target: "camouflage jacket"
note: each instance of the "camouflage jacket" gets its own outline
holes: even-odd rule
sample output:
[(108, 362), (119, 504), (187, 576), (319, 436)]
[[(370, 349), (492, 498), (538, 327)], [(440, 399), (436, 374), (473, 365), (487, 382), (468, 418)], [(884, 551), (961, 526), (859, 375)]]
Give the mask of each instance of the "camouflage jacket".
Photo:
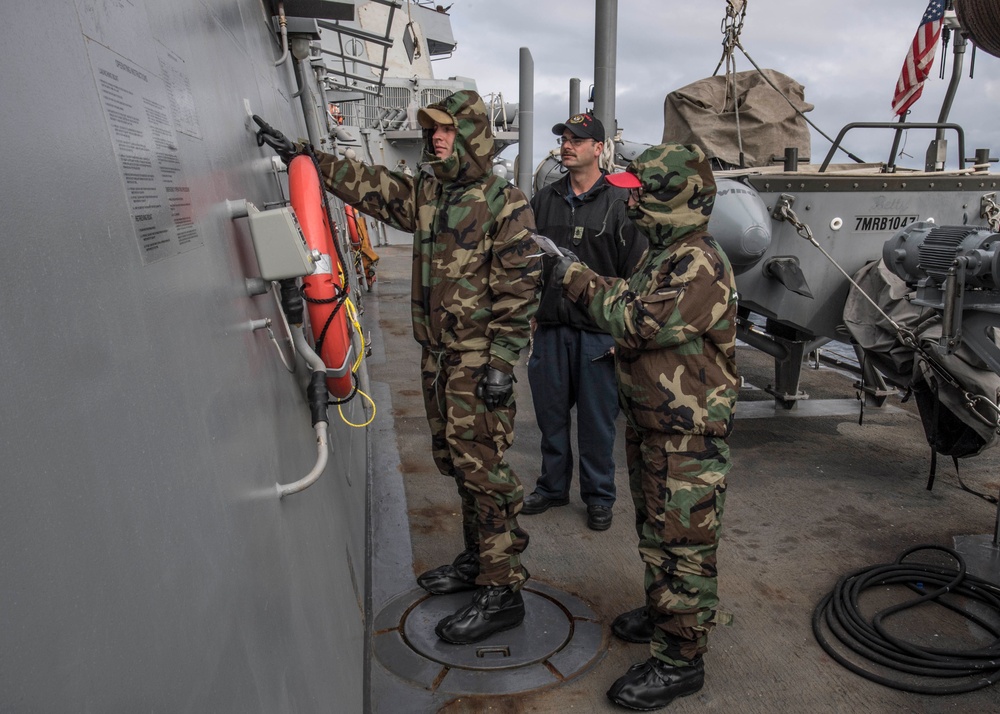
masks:
[(319, 163), (328, 190), (365, 213), (414, 235), (411, 301), (414, 338), (427, 349), (490, 352), (490, 365), (509, 373), (529, 340), (530, 320), (536, 308), (541, 266), (531, 234), (534, 229), (534, 218), (523, 192), (492, 174), (493, 139), (482, 100), (474, 91), (459, 91), (433, 107), (449, 113), (458, 125), (453, 155), (439, 160), (430, 149), (430, 131), (426, 129), (423, 162), (416, 177), (319, 152)]
[(627, 418), (637, 429), (661, 431), (671, 435), (670, 444), (677, 451), (700, 451), (699, 437), (725, 437), (730, 433), (738, 386), (735, 361), (736, 291), (730, 262), (705, 230), (714, 203), (715, 183), (701, 149), (671, 144), (648, 148), (628, 168), (642, 180), (645, 193), (630, 215), (649, 240), (649, 249), (629, 280), (601, 277), (581, 263), (571, 265), (562, 281), (568, 297), (588, 306), (590, 313), (617, 340), (616, 361), (620, 399)]

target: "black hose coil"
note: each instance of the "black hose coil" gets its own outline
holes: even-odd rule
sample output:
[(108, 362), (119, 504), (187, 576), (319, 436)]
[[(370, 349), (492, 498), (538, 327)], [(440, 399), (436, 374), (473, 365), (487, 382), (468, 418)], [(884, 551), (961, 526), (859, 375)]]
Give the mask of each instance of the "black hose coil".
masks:
[[(816, 607), (812, 620), (814, 636), (825, 651), (840, 664), (866, 679), (899, 690), (924, 694), (941, 695), (971, 692), (993, 684), (1000, 678), (1000, 587), (967, 573), (964, 559), (952, 549), (933, 545), (919, 545), (904, 551), (894, 562), (860, 569), (841, 577), (834, 589)], [(923, 647), (890, 634), (883, 623), (887, 618), (919, 605), (932, 603), (944, 607), (989, 633), (995, 638), (989, 646), (970, 649), (954, 649)], [(869, 623), (859, 609), (859, 597), (868, 587), (902, 585), (917, 593), (918, 597), (888, 607), (874, 614)], [(943, 551), (956, 562), (957, 568), (922, 562), (903, 562), (913, 553), (926, 550)], [(845, 656), (842, 649), (835, 648), (828, 633), (847, 649), (882, 667), (877, 671), (866, 668)], [(972, 609), (982, 612), (984, 606), (993, 615), (978, 616)]]

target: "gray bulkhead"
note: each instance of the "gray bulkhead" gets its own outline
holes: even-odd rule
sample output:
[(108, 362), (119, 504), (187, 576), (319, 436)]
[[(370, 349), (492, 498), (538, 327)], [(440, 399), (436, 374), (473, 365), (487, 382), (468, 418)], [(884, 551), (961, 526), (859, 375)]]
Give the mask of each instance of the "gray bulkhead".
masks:
[[(272, 295), (249, 297), (243, 280), (258, 273), (246, 221), (229, 218), (225, 201), (247, 199), (260, 208), (282, 197), (270, 168), (272, 151), (258, 148), (246, 124), (248, 108), (294, 135), (304, 136), (289, 65), (274, 67), (279, 54), (265, 2), (49, 0), (10, 7), (0, 28), (5, 70), (0, 76), (2, 295), (0, 454), (8, 494), (0, 501), (0, 711), (299, 712), (362, 711), (364, 696), (365, 504), (369, 432), (346, 426), (331, 408), (331, 462), (315, 486), (279, 501), (274, 484), (304, 477), (316, 461), (316, 443), (303, 393), (309, 370), (286, 371), (265, 330), (252, 331), (251, 321), (269, 317), (286, 352), (279, 310)], [(152, 166), (132, 165), (121, 153), (134, 117), (146, 139)], [(125, 175), (156, 173), (144, 198)], [(366, 420), (358, 399), (342, 410), (354, 423)], [(147, 214), (157, 231), (136, 227)]]

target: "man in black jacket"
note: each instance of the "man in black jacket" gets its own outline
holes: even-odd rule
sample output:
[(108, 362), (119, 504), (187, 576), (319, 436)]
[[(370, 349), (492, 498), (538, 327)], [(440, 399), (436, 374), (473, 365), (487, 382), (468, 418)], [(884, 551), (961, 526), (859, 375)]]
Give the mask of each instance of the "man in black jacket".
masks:
[[(542, 467), (534, 492), (525, 497), (521, 514), (532, 515), (568, 503), (574, 465), (571, 441), (571, 409), (576, 405), (581, 499), (587, 506), (589, 528), (602, 531), (610, 527), (615, 496), (613, 449), (618, 406), (614, 364), (613, 338), (598, 328), (586, 311), (563, 297), (562, 288), (545, 281), (537, 314), (532, 353), (528, 363), (528, 374), (537, 421), (541, 431)], [(538, 230), (601, 275), (629, 277), (648, 243), (626, 216), (627, 190), (608, 185), (598, 161), (604, 148), (605, 131), (600, 121), (589, 114), (578, 114), (553, 127), (553, 133), (560, 137), (562, 163), (568, 176), (540, 190), (531, 201)]]

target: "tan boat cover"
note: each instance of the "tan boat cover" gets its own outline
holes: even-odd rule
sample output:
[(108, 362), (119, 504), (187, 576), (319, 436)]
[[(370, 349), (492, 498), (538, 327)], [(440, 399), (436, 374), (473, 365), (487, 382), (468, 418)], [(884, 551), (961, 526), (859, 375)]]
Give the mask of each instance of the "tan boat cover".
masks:
[(698, 144), (710, 159), (719, 159), (735, 167), (740, 165), (740, 137), (746, 167), (760, 167), (783, 161), (785, 147), (797, 147), (799, 160), (809, 160), (811, 150), (808, 124), (781, 95), (786, 96), (802, 112), (812, 111), (813, 105), (804, 102), (804, 87), (793, 79), (775, 70), (762, 70), (779, 90), (780, 94), (755, 70), (735, 73), (739, 127), (737, 131), (737, 113), (733, 111), (732, 97), (727, 97), (726, 76), (718, 76), (702, 79), (670, 93), (665, 99), (663, 143)]

